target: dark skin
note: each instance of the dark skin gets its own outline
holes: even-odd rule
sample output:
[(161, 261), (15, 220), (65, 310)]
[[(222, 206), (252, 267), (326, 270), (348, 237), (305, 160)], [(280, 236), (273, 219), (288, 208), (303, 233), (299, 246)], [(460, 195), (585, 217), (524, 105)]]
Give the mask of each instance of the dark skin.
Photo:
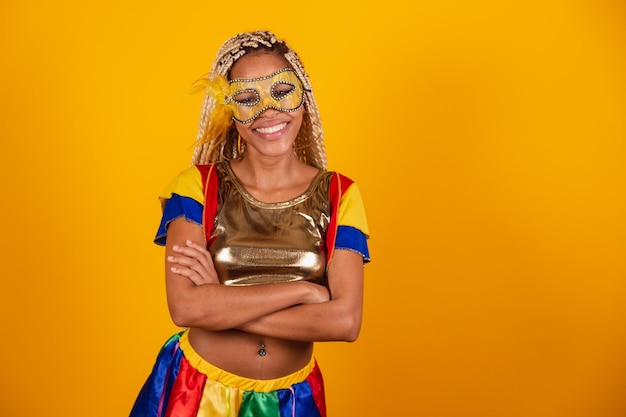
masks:
[[(200, 355), (218, 367), (242, 376), (255, 379), (271, 379), (287, 375), (302, 368), (310, 361), (315, 341), (354, 341), (358, 336), (361, 324), (363, 297), (363, 261), (361, 255), (345, 250), (336, 250), (327, 272), (328, 287), (313, 284), (306, 281), (241, 287), (221, 285), (205, 243), (201, 226), (179, 218), (170, 223), (166, 247), (166, 285), (168, 304), (172, 318), (178, 326), (190, 328), (189, 335), (191, 344)], [(258, 200), (270, 203), (290, 200), (305, 192), (318, 170), (301, 162), (293, 152), (293, 143), (300, 127), (305, 110), (304, 106), (295, 112), (284, 112), (268, 109), (250, 124), (236, 124), (239, 134), (246, 142), (245, 157), (230, 164), (245, 189)], [(230, 78), (256, 78), (289, 66), (282, 56), (269, 53), (253, 53), (240, 58), (231, 69)], [(258, 355), (261, 345), (265, 346), (266, 356)]]

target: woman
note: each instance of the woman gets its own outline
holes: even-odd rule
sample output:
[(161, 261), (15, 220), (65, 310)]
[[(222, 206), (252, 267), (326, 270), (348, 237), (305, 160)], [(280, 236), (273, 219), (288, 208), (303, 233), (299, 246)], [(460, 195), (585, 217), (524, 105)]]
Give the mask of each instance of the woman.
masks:
[(357, 186), (346, 177), (327, 171), (320, 119), (307, 76), (298, 58), (288, 45), (268, 32), (241, 33), (228, 40), (219, 51), (209, 76), (200, 83), (206, 93), (193, 165), (181, 173), (162, 193), (163, 219), (155, 242), (165, 245), (167, 299), (173, 322), (186, 330), (172, 337), (161, 350), (154, 368), (132, 409), (131, 416), (326, 416), (322, 375), (313, 356), (314, 341), (355, 341), (359, 333), (362, 313), (363, 265), (369, 261), (366, 220)]

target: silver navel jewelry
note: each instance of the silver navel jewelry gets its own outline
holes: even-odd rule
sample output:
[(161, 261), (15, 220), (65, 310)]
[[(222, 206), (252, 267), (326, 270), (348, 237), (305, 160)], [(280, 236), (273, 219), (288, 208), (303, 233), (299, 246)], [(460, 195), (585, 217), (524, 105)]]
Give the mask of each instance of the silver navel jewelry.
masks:
[(266, 355), (265, 344), (262, 343), (261, 345), (261, 349), (258, 352), (259, 355), (263, 357), (264, 356)]

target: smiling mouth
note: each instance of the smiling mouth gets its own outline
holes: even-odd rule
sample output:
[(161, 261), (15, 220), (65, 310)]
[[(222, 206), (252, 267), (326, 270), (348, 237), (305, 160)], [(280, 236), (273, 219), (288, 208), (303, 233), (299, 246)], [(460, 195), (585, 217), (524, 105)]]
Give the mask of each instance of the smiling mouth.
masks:
[(262, 134), (271, 134), (279, 131), (286, 127), (287, 124), (288, 123), (284, 122), (270, 127), (259, 128), (253, 129), (256, 131)]

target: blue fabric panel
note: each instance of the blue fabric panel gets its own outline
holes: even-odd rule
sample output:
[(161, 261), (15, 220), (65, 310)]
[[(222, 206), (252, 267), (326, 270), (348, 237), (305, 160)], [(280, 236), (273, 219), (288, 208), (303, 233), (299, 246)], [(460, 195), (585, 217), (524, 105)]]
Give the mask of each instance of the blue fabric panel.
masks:
[(166, 201), (160, 225), (157, 232), (154, 242), (159, 245), (165, 245), (167, 234), (167, 228), (170, 222), (182, 216), (188, 220), (202, 226), (203, 205), (197, 201), (189, 197), (181, 196), (177, 194), (172, 194), (172, 197)]
[[(178, 347), (178, 343), (179, 333), (174, 336), (167, 342), (158, 355), (153, 371), (142, 388), (138, 396), (129, 417), (161, 417), (167, 408), (167, 402), (182, 359), (182, 352)], [(159, 414), (159, 407), (162, 398), (165, 400)]]
[(358, 253), (362, 255), (364, 262), (369, 262), (370, 258), (366, 235), (358, 229), (350, 226), (342, 226), (338, 226), (337, 236), (335, 244), (335, 249), (347, 249)]

